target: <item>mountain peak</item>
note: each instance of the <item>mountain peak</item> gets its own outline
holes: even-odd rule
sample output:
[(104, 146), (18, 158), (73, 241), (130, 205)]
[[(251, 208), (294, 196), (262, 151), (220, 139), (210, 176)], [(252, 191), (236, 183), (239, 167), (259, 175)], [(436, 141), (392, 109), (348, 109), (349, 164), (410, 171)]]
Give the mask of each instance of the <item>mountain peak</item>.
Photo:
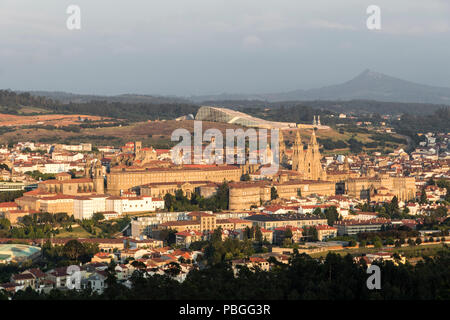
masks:
[(373, 71), (369, 69), (366, 69), (355, 78), (364, 78), (377, 79), (386, 78), (387, 76), (381, 73)]

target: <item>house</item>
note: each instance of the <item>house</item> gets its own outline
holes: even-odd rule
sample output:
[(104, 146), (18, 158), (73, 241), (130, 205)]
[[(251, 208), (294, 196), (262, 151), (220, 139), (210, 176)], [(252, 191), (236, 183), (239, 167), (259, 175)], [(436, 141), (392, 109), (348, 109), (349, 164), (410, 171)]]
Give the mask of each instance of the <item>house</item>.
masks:
[(107, 263), (107, 264), (111, 263), (112, 260), (115, 260), (115, 255), (110, 253), (102, 252), (98, 252), (92, 257), (91, 262), (92, 263), (97, 263), (95, 262), (102, 263)]
[(120, 264), (115, 267), (115, 270), (118, 282), (119, 281), (124, 281), (130, 278), (135, 269), (130, 265)]
[(163, 242), (162, 240), (150, 239), (149, 238), (145, 239), (139, 239), (127, 238), (127, 239), (123, 241), (128, 241), (129, 247), (130, 249), (145, 248), (158, 248), (163, 247)]
[(263, 240), (264, 240), (270, 243), (271, 245), (273, 242), (273, 231), (265, 229), (266, 228), (260, 228), (260, 232), (261, 230)]
[(10, 279), (12, 283), (14, 283), (21, 286), (26, 289), (28, 287), (32, 287), (30, 288), (35, 289), (36, 281), (34, 276), (30, 273), (23, 273), (19, 274), (13, 274)]
[(176, 245), (184, 246), (184, 247), (188, 248), (192, 242), (201, 241), (202, 239), (203, 234), (201, 232), (193, 230), (188, 230), (190, 231), (177, 232), (176, 235)]
[(39, 292), (44, 291), (48, 291), (52, 289), (54, 285), (51, 281), (47, 279), (47, 275), (39, 269), (37, 268), (32, 268), (34, 269), (29, 269), (23, 272), (22, 274), (29, 274), (33, 276), (35, 280), (35, 285), (34, 289)]
[(132, 258), (135, 260), (142, 258), (144, 255), (148, 254), (148, 250), (142, 249), (129, 249), (121, 251), (120, 256), (121, 260), (124, 261), (128, 258)]
[(20, 290), (24, 290), (25, 287), (22, 285), (16, 283), (10, 282), (8, 283), (6, 283), (0, 284), (0, 290), (3, 290), (9, 293), (15, 293), (19, 291)]
[(263, 271), (269, 271), (270, 265), (269, 267), (269, 263), (266, 259), (259, 257), (250, 257), (249, 259), (250, 265), (251, 267), (256, 268), (256, 267), (262, 270)]
[(65, 288), (66, 286), (66, 282), (69, 276), (67, 272), (67, 267), (61, 267), (48, 271), (47, 274), (47, 279), (51, 281), (55, 284), (55, 288)]
[(303, 235), (303, 230), (300, 228), (295, 227), (291, 226), (285, 226), (281, 227), (275, 228), (274, 233), (274, 243), (281, 244), (282, 244), (284, 240), (286, 237), (286, 233), (291, 232), (292, 234), (292, 242), (299, 242)]
[(272, 214), (284, 214), (297, 211), (297, 209), (284, 206), (276, 205), (272, 205), (267, 207), (263, 210), (263, 213)]
[(333, 238), (337, 236), (337, 228), (326, 225), (318, 225), (314, 227), (316, 228), (318, 235), (318, 239), (319, 241), (323, 241), (328, 239)]
[(107, 275), (105, 271), (97, 271), (87, 275), (87, 277), (81, 280), (81, 287), (85, 289), (87, 288), (91, 288), (91, 290), (100, 294), (103, 293), (103, 292), (106, 287), (106, 283)]
[(232, 260), (232, 268), (235, 275), (236, 276), (241, 268), (242, 267), (244, 266), (251, 270), (259, 269), (263, 271), (269, 271), (270, 267), (270, 266), (269, 262), (265, 259), (260, 257), (251, 257), (248, 259), (238, 259)]
[(392, 261), (396, 266), (400, 263), (405, 264), (406, 262), (406, 258), (398, 254), (396, 258), (392, 253), (388, 252), (376, 252), (378, 253), (368, 254), (367, 253), (366, 257), (371, 264), (374, 261)]
[(408, 214), (411, 215), (416, 215), (418, 214), (420, 209), (420, 205), (417, 203), (408, 203), (406, 206), (407, 209), (408, 207)]

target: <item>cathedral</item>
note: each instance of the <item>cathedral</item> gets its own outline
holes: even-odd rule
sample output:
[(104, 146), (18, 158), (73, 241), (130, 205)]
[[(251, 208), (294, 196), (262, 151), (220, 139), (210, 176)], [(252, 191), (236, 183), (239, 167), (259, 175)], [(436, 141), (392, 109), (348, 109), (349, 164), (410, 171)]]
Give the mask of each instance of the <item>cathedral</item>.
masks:
[(321, 160), (321, 155), (319, 151), (319, 145), (316, 138), (315, 130), (312, 131), (311, 139), (307, 146), (307, 148), (305, 151), (304, 149), (299, 130), (297, 132), (293, 148), (292, 161), (292, 170), (299, 172), (303, 174), (303, 178), (309, 180), (327, 180), (326, 171), (322, 167), (320, 160)]
[(149, 148), (143, 148), (141, 140), (134, 142), (130, 142), (124, 147), (122, 147), (122, 152), (116, 156), (112, 159), (111, 164), (113, 166), (123, 165), (128, 166), (142, 166), (151, 162), (157, 159), (157, 155), (156, 150), (151, 147)]

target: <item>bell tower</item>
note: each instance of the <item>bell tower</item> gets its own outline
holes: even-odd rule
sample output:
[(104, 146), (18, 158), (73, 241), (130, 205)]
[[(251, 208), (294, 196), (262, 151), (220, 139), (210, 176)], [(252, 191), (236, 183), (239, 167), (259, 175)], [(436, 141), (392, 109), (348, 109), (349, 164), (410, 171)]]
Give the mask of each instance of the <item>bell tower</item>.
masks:
[(99, 159), (98, 158), (93, 168), (93, 179), (95, 193), (96, 192), (100, 194), (104, 194), (104, 184), (103, 171), (101, 163)]
[(303, 145), (300, 134), (300, 130), (297, 130), (296, 136), (293, 148), (292, 163), (292, 170), (294, 170), (300, 172), (304, 172), (304, 154)]
[(321, 163), (321, 155), (319, 149), (319, 145), (316, 138), (315, 130), (313, 130), (309, 144), (306, 152), (305, 159), (305, 171), (307, 179), (316, 180), (326, 180), (326, 173), (323, 169)]

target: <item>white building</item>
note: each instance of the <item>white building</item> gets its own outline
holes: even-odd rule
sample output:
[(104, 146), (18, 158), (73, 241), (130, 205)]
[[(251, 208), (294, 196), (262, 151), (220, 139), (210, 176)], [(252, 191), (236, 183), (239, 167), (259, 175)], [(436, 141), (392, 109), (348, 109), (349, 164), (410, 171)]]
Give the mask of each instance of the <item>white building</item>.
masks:
[(84, 157), (82, 153), (78, 153), (74, 154), (70, 153), (63, 153), (53, 152), (52, 155), (52, 160), (59, 161), (70, 162), (74, 162), (83, 159)]
[(106, 199), (106, 211), (114, 211), (120, 214), (126, 213), (145, 212), (150, 212), (155, 211), (158, 209), (164, 209), (164, 200), (157, 198), (144, 196), (140, 197), (110, 197)]
[(74, 200), (74, 215), (75, 219), (83, 220), (84, 219), (91, 219), (94, 213), (103, 212), (107, 211), (106, 208), (106, 202), (107, 196), (90, 196), (86, 197), (76, 197)]

